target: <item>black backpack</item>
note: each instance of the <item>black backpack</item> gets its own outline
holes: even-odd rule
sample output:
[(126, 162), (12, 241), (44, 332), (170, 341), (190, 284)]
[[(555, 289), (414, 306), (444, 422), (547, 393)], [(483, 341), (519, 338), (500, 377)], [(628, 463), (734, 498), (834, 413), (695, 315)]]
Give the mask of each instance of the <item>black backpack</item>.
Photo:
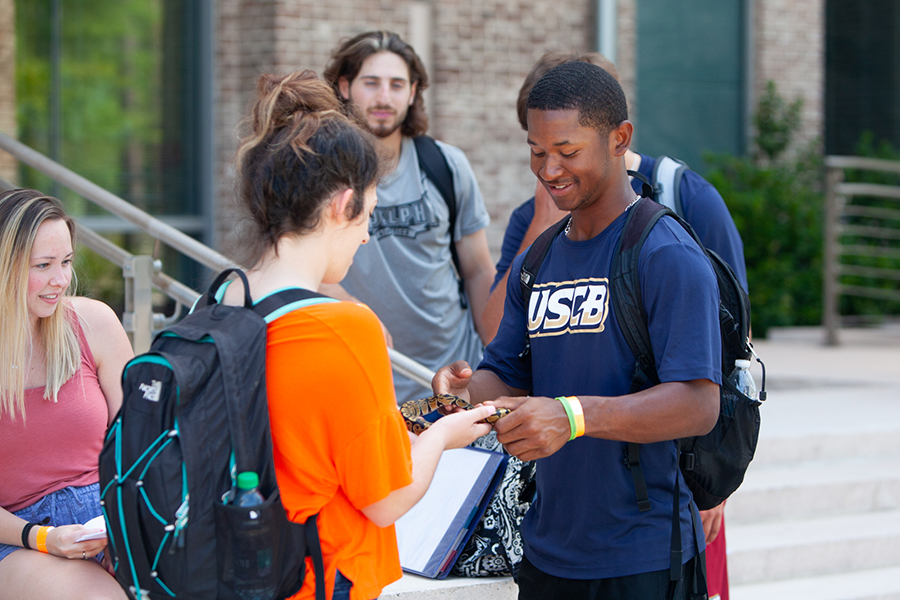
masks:
[(413, 138), (417, 153), (419, 167), (432, 182), (438, 190), (448, 208), (451, 258), (456, 272), (461, 306), (465, 310), (468, 306), (468, 302), (466, 297), (458, 253), (453, 239), (457, 214), (457, 207), (454, 182), (452, 172), (445, 156), (434, 139), (426, 135), (422, 135)]
[[(317, 600), (324, 600), (324, 571), (315, 514), (304, 524), (289, 522), (282, 505), (275, 475), (267, 404), (265, 371), (266, 317), (325, 300), (323, 296), (301, 289), (284, 290), (253, 305), (244, 272), (230, 268), (219, 275), (192, 313), (155, 337), (150, 351), (131, 360), (123, 372), (123, 406), (109, 430), (99, 460), (101, 500), (118, 581), (132, 598), (158, 600), (175, 598), (239, 600), (243, 597), (236, 591), (233, 551), (251, 519), (254, 535), (263, 535), (270, 543), (261, 556), (271, 551), (271, 570), (263, 561), (265, 581), (261, 586), (268, 598), (286, 598), (298, 592), (305, 578), (305, 556), (313, 556)], [(237, 472), (254, 471), (259, 475), (259, 490), (267, 500), (260, 506), (246, 508), (231, 505)], [(216, 302), (215, 292), (233, 270), (244, 281), (244, 306), (228, 306)]]

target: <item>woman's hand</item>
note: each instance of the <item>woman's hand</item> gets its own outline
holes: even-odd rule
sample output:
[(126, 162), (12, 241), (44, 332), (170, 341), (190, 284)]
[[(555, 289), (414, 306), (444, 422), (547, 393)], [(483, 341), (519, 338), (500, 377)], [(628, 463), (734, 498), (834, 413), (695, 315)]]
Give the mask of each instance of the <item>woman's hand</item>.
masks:
[(488, 402), (471, 410), (462, 410), (440, 418), (421, 434), (420, 439), (426, 436), (439, 435), (443, 437), (443, 449), (446, 450), (465, 447), (475, 440), (491, 431), (491, 425), (481, 422), (496, 412), (496, 408)]
[(60, 557), (72, 559), (84, 559), (91, 558), (103, 551), (107, 544), (107, 538), (78, 542), (76, 541), (84, 535), (102, 530), (86, 528), (82, 525), (67, 525), (53, 528), (47, 535), (46, 545), (49, 553)]

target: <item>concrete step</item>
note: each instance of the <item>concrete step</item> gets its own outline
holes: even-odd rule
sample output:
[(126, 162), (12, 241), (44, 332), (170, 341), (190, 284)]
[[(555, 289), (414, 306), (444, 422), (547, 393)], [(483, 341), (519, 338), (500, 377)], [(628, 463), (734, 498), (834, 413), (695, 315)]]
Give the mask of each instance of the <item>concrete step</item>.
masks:
[(859, 571), (745, 585), (730, 586), (730, 600), (900, 600), (900, 567), (894, 567)]
[(866, 569), (900, 567), (900, 508), (862, 513), (755, 523), (728, 523), (729, 579), (732, 586), (796, 578), (803, 578)]
[[(900, 457), (900, 413), (893, 415), (887, 415), (879, 428), (864, 429), (856, 431), (824, 432), (817, 431), (792, 435), (766, 436), (766, 430), (769, 425), (773, 427), (781, 425), (769, 422), (763, 412), (762, 417), (762, 428), (757, 450), (748, 472), (752, 472), (760, 468), (778, 465), (796, 465), (797, 463), (810, 461), (843, 460), (868, 457)], [(892, 403), (900, 409), (900, 398), (895, 398)], [(834, 418), (836, 426), (842, 422), (841, 415)], [(874, 419), (878, 417), (870, 411), (869, 416)], [(800, 430), (802, 425), (794, 424), (795, 429)]]
[(895, 455), (881, 458), (861, 458), (837, 461), (820, 461), (789, 464), (752, 465), (745, 477), (744, 483), (728, 502), (728, 524), (814, 517), (836, 514), (858, 513), (873, 510), (900, 509), (900, 452)]
[(516, 600), (518, 593), (518, 588), (511, 578), (457, 578), (451, 576), (443, 580), (435, 580), (405, 573), (401, 579), (385, 588), (379, 598), (385, 600)]

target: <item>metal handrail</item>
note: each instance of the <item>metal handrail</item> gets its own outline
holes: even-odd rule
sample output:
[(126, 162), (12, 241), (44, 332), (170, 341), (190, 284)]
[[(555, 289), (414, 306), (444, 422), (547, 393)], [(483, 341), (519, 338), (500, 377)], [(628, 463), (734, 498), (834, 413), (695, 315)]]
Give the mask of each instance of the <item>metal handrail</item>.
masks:
[[(148, 234), (214, 271), (239, 266), (228, 258), (159, 219), (153, 217), (132, 204), (79, 175), (0, 131), (0, 147), (20, 161), (32, 167), (102, 208), (134, 225)], [(80, 242), (107, 260), (125, 270), (134, 262), (135, 256), (104, 238), (79, 222), (76, 217), (77, 233)], [(160, 271), (157, 264), (151, 277), (152, 285), (180, 304), (190, 306), (201, 294)], [(421, 364), (393, 349), (389, 349), (390, 360), (395, 371), (430, 390), (434, 373)], [(0, 188), (4, 191), (17, 187), (0, 177)]]
[(34, 168), (99, 206), (135, 225), (155, 238), (213, 270), (218, 271), (238, 265), (233, 261), (173, 227), (141, 210), (130, 203), (59, 164), (0, 131), (0, 149), (5, 150), (22, 162)]
[[(900, 280), (900, 270), (844, 263), (841, 257), (877, 257), (900, 258), (900, 250), (889, 244), (900, 237), (896, 227), (884, 225), (884, 221), (897, 221), (900, 217), (900, 207), (877, 207), (852, 205), (853, 198), (858, 196), (875, 197), (888, 200), (900, 200), (900, 186), (868, 183), (844, 182), (844, 169), (873, 171), (900, 175), (900, 161), (850, 156), (829, 156), (824, 159), (827, 168), (826, 182), (823, 278), (823, 319), (826, 345), (837, 345), (841, 321), (838, 306), (841, 295), (893, 300), (900, 300), (900, 289), (889, 289), (871, 285), (855, 285), (842, 282), (841, 275), (853, 275), (879, 280)], [(858, 241), (842, 240), (845, 235), (885, 243), (889, 245), (871, 245)], [(851, 217), (864, 217), (879, 222), (860, 225), (846, 222)]]

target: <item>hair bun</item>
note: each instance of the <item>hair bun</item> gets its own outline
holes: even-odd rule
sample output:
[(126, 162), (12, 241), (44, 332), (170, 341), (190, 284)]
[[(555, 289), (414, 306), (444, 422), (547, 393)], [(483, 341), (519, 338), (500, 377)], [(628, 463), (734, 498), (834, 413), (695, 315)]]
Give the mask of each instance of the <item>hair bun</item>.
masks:
[(272, 128), (284, 127), (293, 123), (295, 115), (333, 111), (341, 111), (341, 104), (331, 87), (319, 79), (312, 70), (304, 70), (282, 76), (270, 74), (261, 75), (257, 84), (258, 110), (254, 120), (254, 129), (258, 132)]

